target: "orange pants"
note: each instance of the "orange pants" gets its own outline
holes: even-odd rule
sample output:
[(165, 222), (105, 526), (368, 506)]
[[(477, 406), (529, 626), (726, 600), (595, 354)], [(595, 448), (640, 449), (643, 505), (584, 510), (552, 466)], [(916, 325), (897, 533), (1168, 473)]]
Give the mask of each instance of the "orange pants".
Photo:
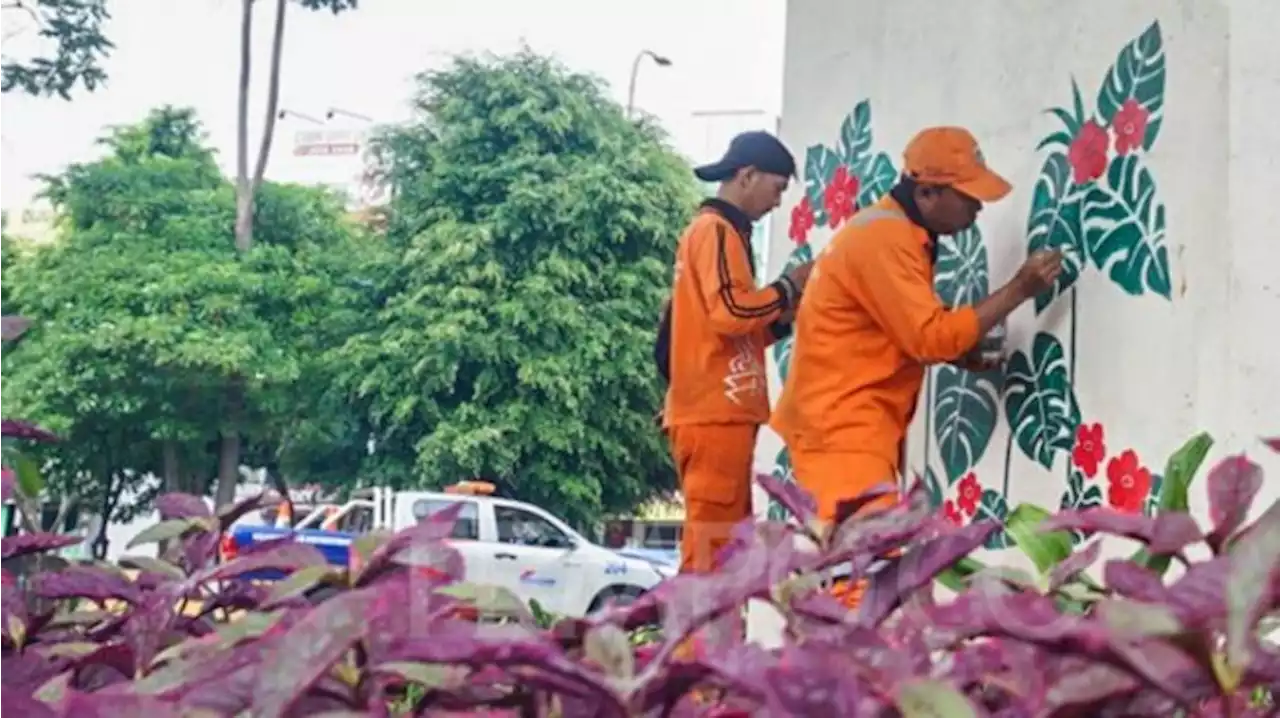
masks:
[[(829, 452), (802, 450), (792, 450), (790, 454), (794, 473), (798, 483), (816, 499), (819, 520), (830, 523), (835, 521), (838, 506), (845, 501), (851, 500), (874, 487), (884, 484), (897, 488), (897, 468), (893, 463), (873, 454), (853, 452)], [(892, 505), (896, 499), (891, 493), (872, 502), (867, 507), (883, 507)]]
[[(815, 497), (819, 520), (830, 526), (835, 523), (838, 506), (881, 484), (897, 485), (897, 470), (893, 463), (873, 454), (852, 452), (821, 452), (792, 449), (791, 456), (793, 471), (799, 484)], [(867, 585), (866, 578), (851, 582), (847, 579), (836, 581), (831, 594), (850, 609), (859, 605)], [(891, 506), (897, 498), (893, 493), (870, 502), (864, 509)]]
[(728, 543), (734, 527), (751, 517), (751, 486), (753, 459), (758, 428), (755, 424), (708, 424), (674, 426), (668, 431), (685, 507), (685, 517), (681, 542), (681, 573), (704, 573), (712, 571), (717, 553)]

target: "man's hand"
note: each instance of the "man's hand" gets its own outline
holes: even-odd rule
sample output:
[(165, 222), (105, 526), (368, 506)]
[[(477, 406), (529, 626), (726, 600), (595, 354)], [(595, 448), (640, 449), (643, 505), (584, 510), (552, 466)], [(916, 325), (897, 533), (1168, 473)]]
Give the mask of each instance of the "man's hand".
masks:
[(1024, 297), (1030, 299), (1051, 288), (1061, 272), (1062, 266), (1062, 253), (1057, 250), (1038, 250), (1030, 255), (1018, 271), (1015, 279)]
[(985, 355), (980, 351), (975, 349), (961, 358), (949, 363), (954, 366), (975, 373), (985, 373), (1002, 367), (1006, 358), (1002, 355)]
[(803, 292), (808, 281), (813, 268), (813, 260), (797, 266), (784, 274), (789, 278), (799, 292)]

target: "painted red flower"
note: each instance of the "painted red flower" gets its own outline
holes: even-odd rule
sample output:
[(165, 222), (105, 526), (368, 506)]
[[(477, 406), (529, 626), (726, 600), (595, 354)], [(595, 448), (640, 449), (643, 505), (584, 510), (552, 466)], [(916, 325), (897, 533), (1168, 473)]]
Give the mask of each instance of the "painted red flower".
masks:
[(1114, 508), (1131, 513), (1140, 513), (1151, 488), (1151, 475), (1148, 469), (1142, 466), (1137, 455), (1132, 449), (1128, 449), (1108, 462), (1107, 468), (1108, 486), (1108, 503)]
[(815, 223), (815, 217), (813, 208), (807, 195), (791, 211), (791, 219), (789, 229), (789, 236), (796, 245), (803, 245), (807, 243), (807, 234), (813, 227)]
[(1107, 164), (1108, 136), (1106, 130), (1091, 119), (1083, 125), (1069, 147), (1068, 152), (1068, 159), (1073, 171), (1073, 179), (1076, 184), (1083, 184), (1099, 177), (1105, 172)]
[(824, 191), (824, 207), (827, 213), (829, 226), (834, 228), (854, 214), (856, 197), (859, 191), (859, 180), (857, 176), (849, 172), (847, 167), (842, 165), (836, 168), (833, 178)]
[(1112, 130), (1114, 134), (1114, 146), (1117, 154), (1124, 155), (1143, 146), (1150, 112), (1133, 98), (1129, 98), (1122, 105), (1115, 115), (1112, 121)]
[(1072, 459), (1076, 466), (1080, 468), (1086, 477), (1093, 478), (1097, 473), (1098, 467), (1106, 455), (1104, 436), (1104, 430), (1101, 424), (1095, 423), (1090, 425), (1082, 424), (1077, 428), (1075, 444), (1072, 451)]
[(959, 483), (956, 502), (960, 509), (966, 514), (971, 517), (975, 515), (982, 493), (982, 488), (973, 472), (969, 472)]
[(954, 500), (946, 499), (943, 506), (944, 518), (953, 524), (957, 526), (963, 525), (964, 517), (957, 506)]

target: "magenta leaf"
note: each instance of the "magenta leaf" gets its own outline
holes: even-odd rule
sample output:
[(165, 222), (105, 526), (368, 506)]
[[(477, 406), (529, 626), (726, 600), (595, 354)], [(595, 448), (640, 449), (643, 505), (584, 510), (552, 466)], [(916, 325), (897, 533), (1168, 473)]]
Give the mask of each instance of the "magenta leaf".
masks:
[(2, 604), (3, 612), (2, 624), (0, 630), (5, 640), (12, 642), (16, 642), (10, 630), (19, 630), (15, 623), (22, 625), (20, 630), (25, 631), (29, 620), (26, 599), (23, 593), (17, 586), (6, 583), (0, 589), (0, 604)]
[(172, 705), (147, 696), (116, 694), (88, 693), (72, 690), (59, 702), (60, 715), (78, 718), (137, 718), (142, 715), (151, 718), (175, 718), (180, 714)]
[(1133, 692), (1140, 687), (1140, 680), (1121, 668), (1104, 663), (1089, 661), (1077, 656), (1064, 656), (1053, 673), (1045, 699), (1046, 707), (1052, 710), (1067, 707), (1089, 707), (1114, 696)]
[(194, 495), (175, 492), (161, 494), (155, 500), (155, 508), (159, 513), (162, 520), (193, 518), (207, 518), (212, 516), (210, 509), (203, 499)]
[(112, 599), (133, 603), (139, 600), (138, 590), (124, 575), (98, 566), (87, 564), (73, 564), (59, 571), (46, 571), (32, 578), (32, 592), (40, 597), (53, 600), (58, 599), (85, 598), (101, 603)]
[(417, 524), (398, 532), (387, 541), (374, 550), (357, 578), (357, 586), (365, 586), (394, 567), (396, 556), (409, 547), (440, 543), (450, 536), (458, 515), (463, 507), (462, 502), (453, 502), (448, 506), (435, 512)]
[(1228, 555), (1230, 566), (1226, 582), (1226, 606), (1227, 610), (1226, 653), (1229, 662), (1236, 666), (1248, 665), (1256, 641), (1255, 628), (1260, 618), (1268, 612), (1275, 610), (1277, 593), (1280, 586), (1280, 501), (1275, 501), (1252, 527), (1235, 541)]
[(316, 681), (320, 679), (354, 644), (365, 636), (368, 625), (368, 616), (377, 612), (377, 588), (347, 592), (321, 604), (290, 628), (282, 641), (274, 644), (262, 654), (262, 668), (253, 693), (255, 714), (266, 716), (284, 715)]
[(1071, 581), (1078, 575), (1087, 571), (1098, 560), (1101, 550), (1101, 541), (1093, 541), (1083, 549), (1072, 552), (1069, 556), (1054, 566), (1049, 575), (1048, 587), (1050, 591), (1055, 591)]
[(847, 653), (830, 646), (813, 645), (793, 646), (784, 649), (776, 664), (767, 669), (767, 678), (765, 683), (766, 703), (770, 714), (782, 716), (850, 716), (860, 714), (860, 699), (867, 686), (857, 679), (857, 667)]
[(1262, 438), (1263, 443), (1270, 448), (1273, 452), (1280, 453), (1280, 436)]
[(270, 542), (268, 549), (245, 554), (227, 563), (215, 566), (192, 577), (189, 583), (193, 586), (216, 580), (225, 580), (235, 578), (248, 573), (265, 570), (276, 570), (291, 573), (312, 566), (327, 566), (328, 562), (324, 554), (314, 546), (297, 542), (291, 539)]
[(815, 517), (817, 508), (815, 498), (796, 483), (787, 481), (771, 475), (762, 473), (756, 475), (755, 480), (769, 496), (784, 508), (803, 526), (809, 526)]
[(947, 534), (928, 540), (918, 547), (911, 549), (871, 575), (868, 588), (859, 607), (858, 621), (864, 626), (876, 626), (894, 611), (908, 594), (932, 583), (936, 576), (976, 549), (981, 547), (990, 535), (1001, 527), (993, 521), (977, 521)]
[(897, 490), (896, 486), (885, 484), (879, 484), (868, 489), (854, 498), (839, 502), (835, 509), (834, 521), (838, 525), (858, 515), (870, 504), (878, 499), (896, 494)]
[(977, 584), (957, 597), (953, 602), (928, 609), (935, 629), (945, 631), (957, 638), (984, 636), (1003, 636), (1054, 649), (1070, 646), (1090, 654), (1102, 653), (1109, 643), (1109, 633), (1102, 625), (1079, 616), (1060, 612), (1052, 599), (1030, 592), (1000, 592), (987, 586), (994, 584)]
[(174, 593), (163, 591), (157, 591), (144, 596), (134, 608), (122, 630), (124, 640), (131, 647), (139, 668), (149, 666), (154, 658), (165, 646), (168, 631), (174, 620), (176, 599)]
[(1244, 522), (1263, 483), (1263, 472), (1261, 466), (1241, 454), (1223, 459), (1210, 472), (1207, 479), (1210, 518), (1215, 527), (1206, 539), (1215, 553), (1221, 552), (1227, 541)]
[(1216, 681), (1195, 658), (1164, 639), (1153, 638), (1133, 642), (1121, 640), (1115, 641), (1112, 648), (1127, 666), (1169, 695), (1190, 705), (1216, 692)]
[(1192, 626), (1217, 626), (1226, 618), (1227, 608), (1226, 587), (1232, 564), (1229, 557), (1219, 557), (1209, 561), (1192, 564), (1183, 575), (1168, 588), (1165, 601), (1175, 612), (1183, 623)]
[(24, 718), (57, 718), (59, 714), (48, 704), (36, 699), (33, 695), (21, 690), (6, 687), (4, 691), (0, 692), (0, 712), (7, 716), (20, 716)]
[(0, 539), (0, 554), (4, 560), (27, 555), (57, 550), (80, 543), (84, 540), (82, 537), (48, 533), (24, 533)]
[(1191, 516), (1183, 512), (1163, 513), (1153, 517), (1125, 513), (1109, 508), (1090, 508), (1082, 510), (1067, 510), (1054, 515), (1040, 524), (1040, 531), (1077, 530), (1093, 533), (1108, 533), (1138, 540), (1147, 544), (1150, 552), (1154, 554), (1174, 554), (1205, 537)]
[(46, 443), (56, 442), (60, 440), (58, 436), (30, 422), (10, 419), (0, 420), (3, 437), (20, 439)]
[(812, 555), (798, 549), (794, 527), (780, 523), (762, 523), (756, 525), (751, 542), (746, 548), (733, 554), (718, 572), (709, 574), (682, 574), (661, 583), (650, 593), (661, 602), (664, 638), (670, 643), (681, 641), (693, 630), (715, 617), (747, 603), (749, 598), (766, 598), (773, 587), (813, 560)]
[(1104, 566), (1104, 581), (1107, 586), (1120, 595), (1137, 600), (1155, 603), (1164, 603), (1170, 592), (1156, 574), (1132, 560), (1109, 560)]
[(11, 499), (15, 490), (16, 476), (14, 471), (10, 468), (5, 466), (0, 474), (0, 487), (2, 487), (2, 496), (0, 500), (7, 501)]

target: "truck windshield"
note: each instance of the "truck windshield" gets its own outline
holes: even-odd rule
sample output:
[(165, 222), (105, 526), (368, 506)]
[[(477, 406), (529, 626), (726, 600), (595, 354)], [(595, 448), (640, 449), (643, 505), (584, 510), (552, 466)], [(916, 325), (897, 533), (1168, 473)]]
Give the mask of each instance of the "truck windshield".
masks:
[(461, 503), (462, 507), (456, 520), (450, 537), (459, 540), (479, 540), (478, 521), (478, 509), (475, 501), (463, 501), (457, 502), (440, 499), (419, 499), (412, 505), (413, 515), (420, 522), (437, 512), (456, 503)]

